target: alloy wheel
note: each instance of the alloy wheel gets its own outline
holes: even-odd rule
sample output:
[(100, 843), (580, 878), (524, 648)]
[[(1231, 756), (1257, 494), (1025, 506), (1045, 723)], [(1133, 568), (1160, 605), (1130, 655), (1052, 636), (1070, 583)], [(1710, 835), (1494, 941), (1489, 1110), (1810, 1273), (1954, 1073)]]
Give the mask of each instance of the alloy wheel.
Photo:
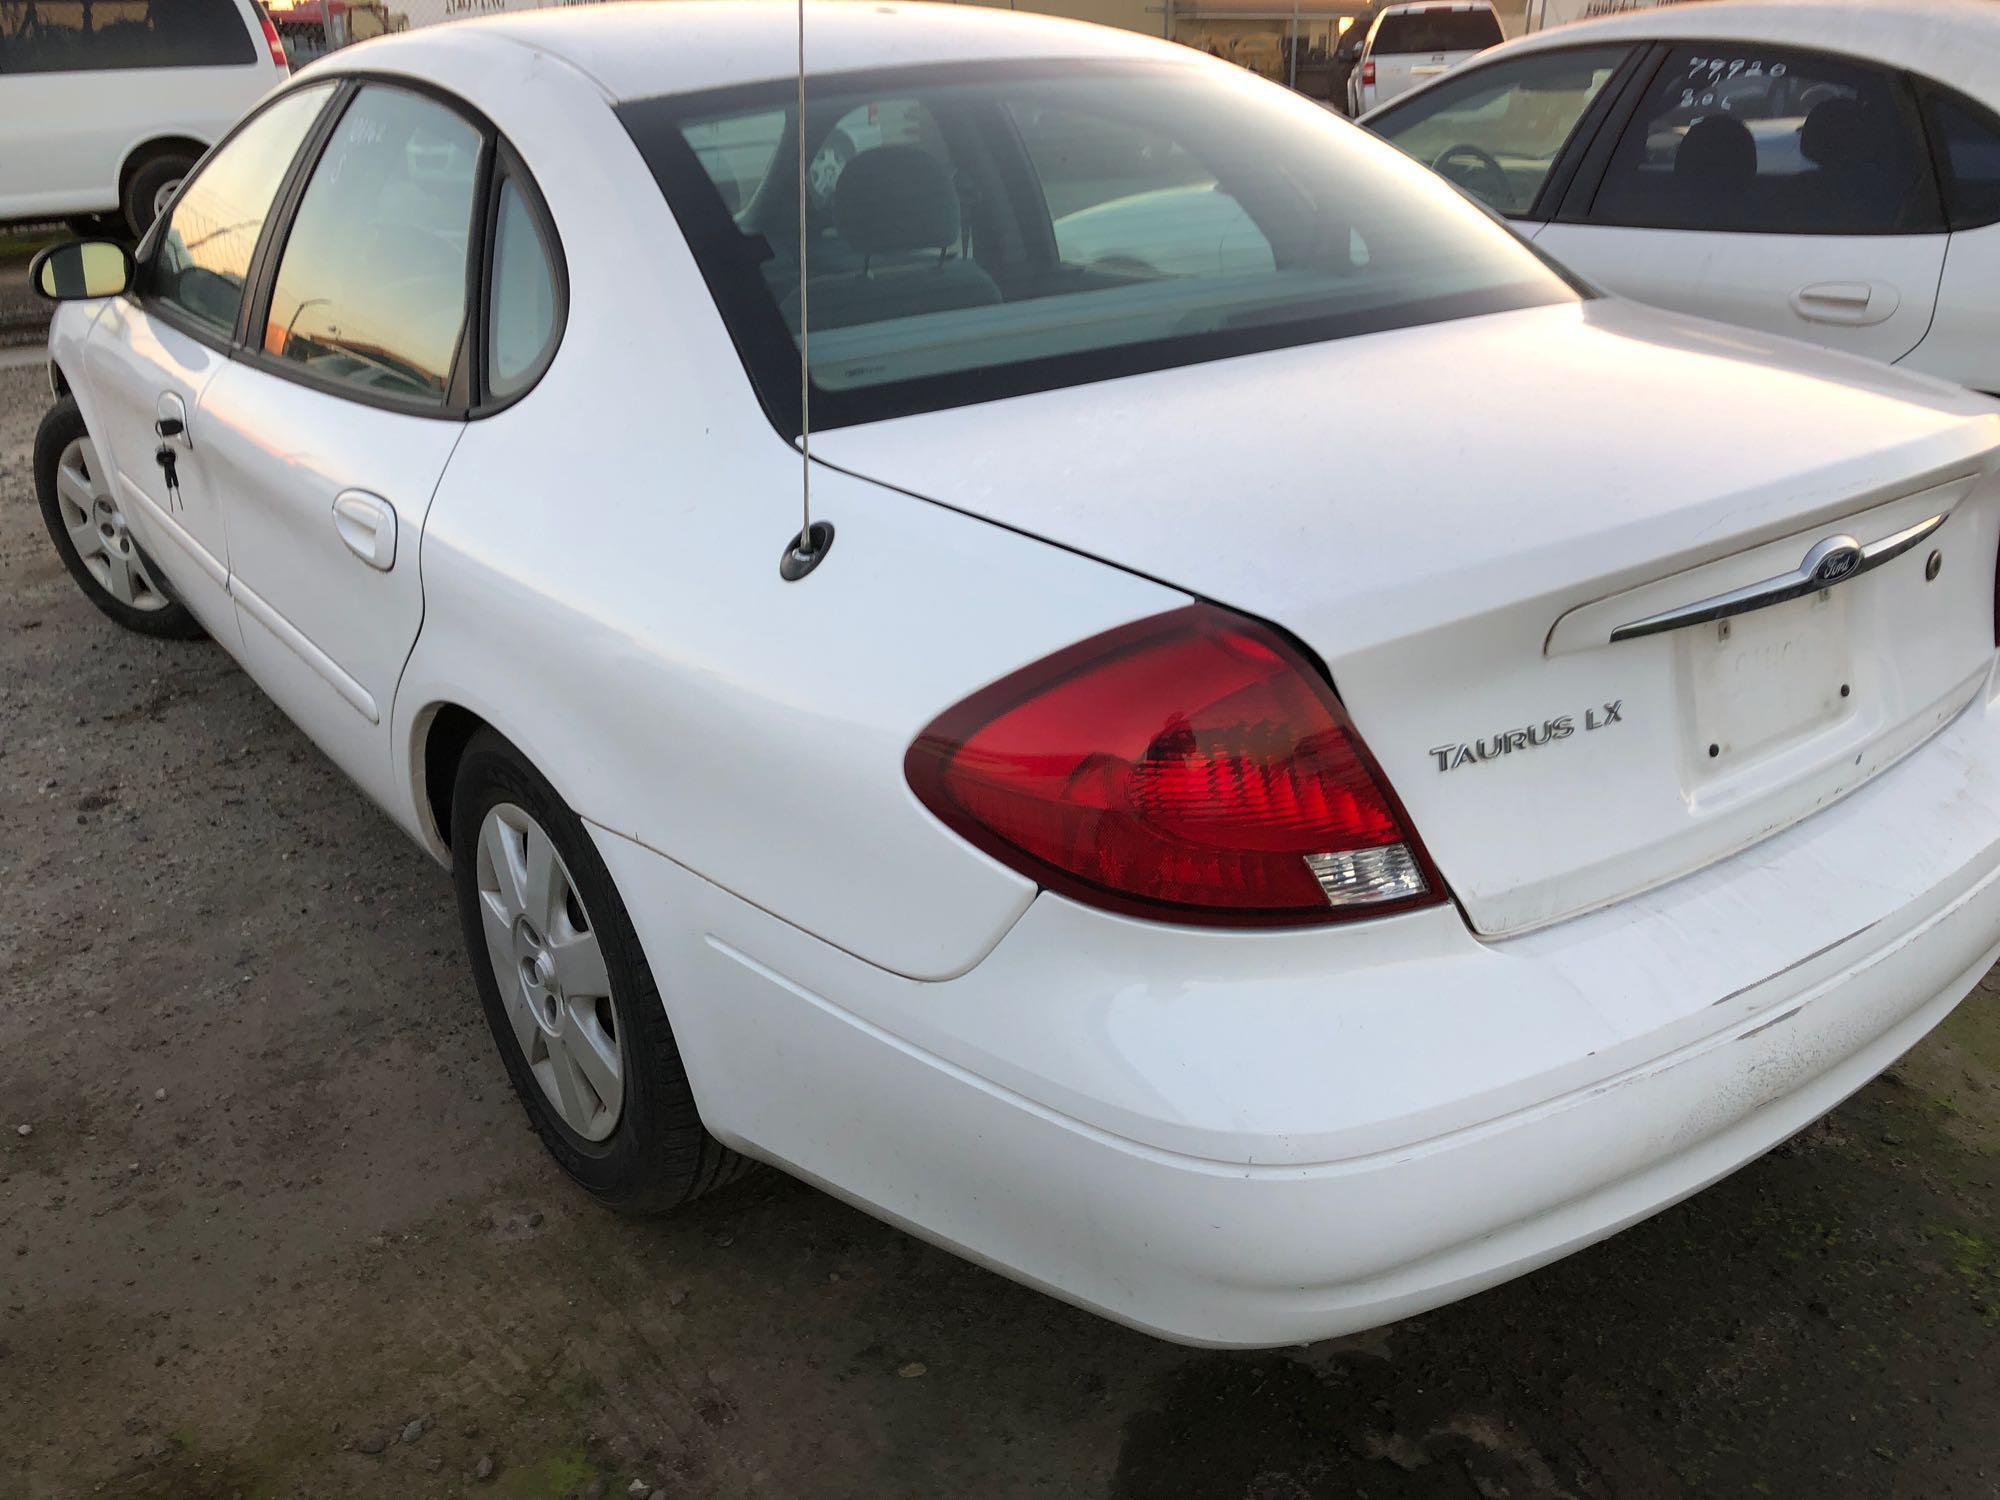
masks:
[(589, 1141), (603, 1141), (617, 1126), (624, 1099), (624, 1058), (603, 949), (573, 880), (544, 828), (520, 806), (501, 802), (486, 813), (479, 832), (476, 877), (483, 931), (490, 959), (513, 1034), (549, 1104), (573, 1133)]
[(63, 522), (73, 547), (93, 579), (117, 602), (138, 610), (163, 610), (172, 602), (153, 576), (130, 534), (92, 440), (81, 436), (68, 443), (58, 458), (55, 487)]

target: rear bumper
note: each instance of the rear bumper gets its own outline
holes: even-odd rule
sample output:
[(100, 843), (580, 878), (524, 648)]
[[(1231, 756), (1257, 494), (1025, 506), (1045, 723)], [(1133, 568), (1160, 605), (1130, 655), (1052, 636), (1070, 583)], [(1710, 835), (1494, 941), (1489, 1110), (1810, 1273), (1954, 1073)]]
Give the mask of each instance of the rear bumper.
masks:
[(1183, 934), (1090, 913), (1043, 896), (985, 962), (959, 979), (924, 985), (881, 973), (739, 902), (648, 851), (600, 830), (599, 839), (659, 973), (705, 1117), (716, 1134), (974, 1259), (1137, 1327), (1184, 1342), (1245, 1347), (1305, 1341), (1382, 1323), (1479, 1290), (1589, 1244), (1705, 1186), (1803, 1127), (1892, 1062), (1944, 1016), (1993, 963), (2000, 935), (2000, 721), (1986, 693), (1928, 746), (1833, 808), (1674, 887), (1506, 944), (1477, 943), (1452, 913), (1425, 912), (1348, 931), (1306, 935)]

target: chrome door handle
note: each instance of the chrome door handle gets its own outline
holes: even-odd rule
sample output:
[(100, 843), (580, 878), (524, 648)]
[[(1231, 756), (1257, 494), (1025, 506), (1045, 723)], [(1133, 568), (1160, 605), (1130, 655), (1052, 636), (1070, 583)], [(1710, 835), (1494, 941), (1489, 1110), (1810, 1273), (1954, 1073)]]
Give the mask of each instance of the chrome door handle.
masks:
[(394, 566), (397, 548), (397, 519), (392, 504), (381, 498), (361, 490), (346, 490), (337, 495), (332, 504), (333, 524), (343, 543), (367, 565), (386, 572)]
[(188, 431), (188, 416), (184, 400), (177, 393), (165, 392), (157, 398), (155, 432), (163, 441), (192, 449), (192, 441)]
[(1791, 295), (1791, 305), (1799, 316), (1810, 321), (1865, 326), (1880, 323), (1893, 315), (1900, 303), (1900, 296), (1893, 287), (1881, 283), (1859, 282), (1824, 282), (1801, 287)]

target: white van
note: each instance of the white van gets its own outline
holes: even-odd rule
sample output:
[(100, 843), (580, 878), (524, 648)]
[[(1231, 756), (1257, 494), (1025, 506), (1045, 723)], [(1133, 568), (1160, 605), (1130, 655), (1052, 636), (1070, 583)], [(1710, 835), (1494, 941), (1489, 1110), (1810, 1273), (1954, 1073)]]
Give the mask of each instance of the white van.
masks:
[(289, 72), (276, 29), (254, 0), (0, 0), (0, 222), (117, 214), (133, 235), (142, 234), (197, 159), (262, 95)]
[(1504, 39), (1499, 19), (1489, 0), (1414, 0), (1386, 5), (1375, 14), (1359, 60), (1347, 83), (1350, 113), (1356, 117), (1454, 67)]

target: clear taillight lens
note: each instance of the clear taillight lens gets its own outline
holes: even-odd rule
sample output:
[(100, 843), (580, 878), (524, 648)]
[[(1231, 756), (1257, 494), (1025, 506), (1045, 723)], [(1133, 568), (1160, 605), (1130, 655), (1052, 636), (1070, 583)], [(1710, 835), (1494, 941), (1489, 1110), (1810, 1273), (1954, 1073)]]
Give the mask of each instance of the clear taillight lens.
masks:
[(1001, 680), (943, 714), (908, 750), (905, 773), (921, 801), (961, 836), (1051, 889), (1089, 903), (1162, 920), (1223, 925), (1302, 925), (1383, 913), (1443, 900), (1442, 884), (1330, 687), (1295, 648), (1264, 626), (1209, 605), (1196, 605), (1100, 635)]

